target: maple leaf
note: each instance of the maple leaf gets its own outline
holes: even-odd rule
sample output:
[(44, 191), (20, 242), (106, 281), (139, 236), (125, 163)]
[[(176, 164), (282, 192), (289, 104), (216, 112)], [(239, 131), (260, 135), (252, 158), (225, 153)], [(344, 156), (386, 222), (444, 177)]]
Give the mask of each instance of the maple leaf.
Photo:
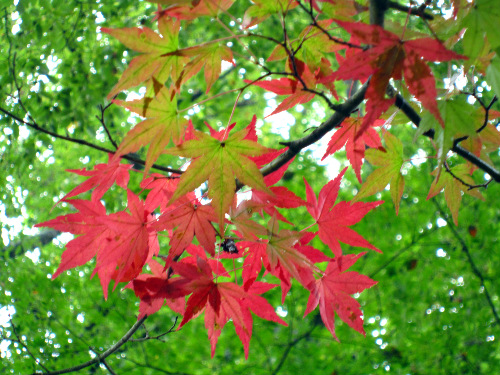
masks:
[[(315, 94), (304, 90), (302, 83), (296, 79), (283, 78), (267, 81), (257, 81), (255, 82), (248, 80), (243, 81), (258, 86), (279, 95), (290, 95), (282, 101), (274, 111), (266, 117), (266, 118), (291, 108), (299, 104), (303, 104), (308, 102), (314, 98)], [(299, 75), (308, 88), (312, 88), (316, 87), (317, 79), (310, 71), (308, 66), (298, 59), (294, 59), (294, 64)], [(289, 64), (292, 71), (293, 69), (291, 61), (289, 59)]]
[(251, 200), (260, 208), (271, 216), (276, 215), (277, 219), (292, 224), (275, 208), (294, 208), (302, 206), (306, 204), (302, 199), (285, 187), (281, 186), (276, 186), (278, 187), (270, 186), (281, 180), (284, 174), (294, 159), (294, 157), (277, 170), (264, 177), (264, 181), (273, 194), (272, 195), (258, 190), (252, 190), (252, 196)]
[(156, 233), (150, 224), (151, 216), (149, 212), (144, 209), (144, 203), (132, 192), (128, 191), (127, 195), (129, 213), (123, 211), (105, 216), (101, 216), (97, 217), (97, 221), (107, 226), (113, 234), (104, 248), (100, 249), (97, 255), (96, 267), (93, 274), (98, 272), (104, 289), (106, 293), (109, 280), (113, 279), (118, 282), (129, 281), (138, 276), (141, 272), (144, 265), (153, 255), (157, 254), (159, 249), (157, 245)]
[(279, 13), (286, 14), (290, 10), (294, 8), (298, 5), (297, 2), (290, 0), (277, 0), (273, 1), (259, 0), (253, 0), (252, 3), (253, 5), (248, 8), (245, 13), (243, 18), (243, 22), (242, 26), (245, 28), (249, 28), (257, 24), (261, 23), (265, 20), (271, 15), (275, 13)]
[(252, 219), (253, 213), (262, 209), (262, 205), (250, 200), (245, 200), (236, 206), (236, 199), (235, 199), (229, 213), (231, 219), (231, 223), (236, 226), (236, 231), (242, 235), (239, 236), (248, 239), (255, 239), (259, 235), (267, 235), (267, 229)]
[(370, 25), (359, 22), (347, 22), (335, 20), (335, 22), (363, 43), (373, 46), (372, 48), (358, 52), (345, 59), (336, 72), (332, 76), (324, 78), (322, 82), (327, 82), (338, 79), (356, 79), (363, 80), (370, 77), (370, 83), (365, 96), (368, 101), (366, 105), (367, 113), (360, 131), (362, 132), (394, 103), (395, 98), (385, 99), (386, 90), (390, 79), (400, 80), (404, 76), (408, 89), (440, 123), (444, 128), (444, 122), (439, 112), (436, 101), (437, 94), (434, 77), (430, 69), (423, 60), (441, 62), (456, 59), (465, 59), (466, 57), (446, 49), (438, 40), (431, 38), (421, 38), (413, 40), (404, 41), (398, 36), (377, 25)]
[(204, 67), (204, 75), (207, 86), (206, 93), (208, 93), (214, 82), (219, 78), (221, 71), (221, 61), (223, 60), (233, 64), (235, 66), (231, 49), (226, 46), (211, 42), (205, 45), (188, 48), (169, 53), (169, 55), (182, 56), (189, 58), (192, 58), (190, 62), (186, 64), (176, 82), (176, 87), (178, 88), (196, 74)]
[(155, 210), (158, 207), (164, 207), (173, 195), (178, 183), (179, 176), (171, 176), (167, 177), (163, 175), (154, 173), (155, 174), (151, 174), (141, 182), (140, 187), (143, 189), (149, 189), (150, 191), (147, 196), (145, 202), (145, 209), (151, 212)]
[(135, 113), (148, 118), (136, 125), (127, 134), (121, 143), (115, 155), (118, 156), (137, 151), (142, 146), (150, 144), (146, 158), (145, 169), (144, 173), (147, 174), (152, 165), (172, 139), (176, 145), (180, 142), (184, 134), (187, 122), (184, 118), (178, 115), (177, 108), (177, 100), (172, 91), (163, 86), (154, 98), (148, 97), (127, 102), (114, 99), (114, 103), (124, 107)]
[(492, 50), (497, 49), (500, 45), (500, 37), (496, 31), (500, 14), (500, 7), (498, 1), (494, 0), (476, 0), (471, 4), (467, 4), (469, 7), (469, 11), (467, 15), (463, 20), (463, 26), (465, 30), (463, 37), (464, 52), (472, 58), (476, 58), (480, 52), (485, 42), (484, 37), (485, 33)]
[(357, 223), (370, 211), (374, 208), (383, 203), (383, 201), (379, 201), (366, 203), (359, 202), (351, 204), (344, 201), (340, 202), (335, 205), (341, 180), (347, 169), (346, 166), (335, 179), (327, 183), (321, 190), (317, 199), (312, 189), (304, 177), (308, 205), (307, 209), (318, 225), (318, 234), (321, 240), (330, 247), (335, 256), (341, 256), (342, 252), (339, 241), (354, 246), (366, 248), (381, 252), (356, 232), (348, 227)]
[(66, 250), (62, 253), (61, 261), (58, 268), (51, 278), (54, 279), (63, 272), (69, 269), (83, 265), (88, 262), (99, 252), (105, 247), (112, 232), (103, 224), (97, 219), (106, 215), (106, 210), (100, 201), (90, 201), (74, 199), (67, 201), (76, 208), (79, 212), (57, 217), (57, 218), (37, 224), (34, 227), (49, 227), (63, 232), (67, 232), (81, 236), (74, 238), (66, 244)]
[(431, 186), (427, 199), (429, 199), (437, 195), (444, 189), (445, 199), (447, 205), (451, 212), (454, 223), (458, 226), (458, 217), (459, 209), (462, 199), (463, 192), (479, 199), (484, 200), (484, 198), (478, 190), (469, 188), (457, 179), (457, 178), (470, 185), (475, 185), (474, 181), (468, 172), (469, 169), (466, 164), (461, 164), (450, 168), (451, 173), (442, 173), (438, 176), (438, 170), (433, 171), (432, 175), (436, 176)]
[(167, 15), (182, 20), (193, 20), (202, 16), (210, 16), (214, 18), (218, 18), (219, 14), (226, 11), (234, 4), (234, 0), (183, 0), (179, 1), (171, 0), (152, 0), (151, 2), (169, 6), (169, 7), (163, 10), (159, 10), (159, 15)]
[(87, 191), (95, 187), (95, 189), (92, 193), (92, 201), (98, 201), (112, 185), (116, 182), (119, 187), (126, 188), (129, 180), (129, 170), (133, 167), (130, 165), (120, 164), (120, 158), (115, 158), (110, 153), (108, 164), (96, 164), (93, 169), (89, 171), (85, 169), (75, 170), (66, 170), (69, 172), (84, 176), (91, 176), (88, 180), (77, 186), (62, 198), (63, 201)]
[(313, 260), (308, 257), (312, 252), (302, 248), (299, 242), (305, 234), (288, 230), (279, 230), (279, 223), (274, 215), (268, 223), (268, 240), (246, 241), (242, 241), (237, 244), (241, 248), (248, 248), (244, 261), (242, 275), (245, 289), (249, 288), (255, 281), (263, 266), (267, 271), (280, 279), (282, 288), (282, 299), (283, 301), (291, 285), (291, 278), (292, 276), (300, 282), (304, 284), (308, 283), (313, 271), (317, 270)]
[(174, 258), (180, 255), (185, 248), (192, 242), (195, 234), (199, 242), (207, 252), (214, 256), (215, 254), (215, 242), (216, 232), (211, 222), (217, 220), (212, 207), (207, 205), (202, 205), (195, 196), (195, 194), (191, 192), (184, 197), (178, 200), (174, 205), (165, 207), (158, 221), (152, 226), (158, 230), (163, 230), (176, 228), (170, 238), (170, 245), (169, 258)]
[(396, 214), (398, 216), (400, 201), (403, 193), (405, 181), (401, 171), (402, 166), (404, 162), (403, 153), (403, 146), (400, 140), (387, 131), (384, 135), (386, 146), (384, 150), (370, 149), (366, 151), (366, 160), (373, 165), (381, 167), (374, 170), (368, 177), (353, 201), (356, 202), (363, 198), (371, 195), (382, 190), (390, 183), (390, 190), (392, 199), (395, 206)]
[(180, 178), (178, 187), (171, 200), (172, 202), (201, 185), (207, 179), (209, 188), (208, 195), (212, 200), (212, 205), (216, 213), (221, 231), (224, 223), (224, 216), (232, 203), (236, 187), (235, 177), (248, 186), (268, 192), (270, 191), (265, 184), (261, 173), (253, 161), (248, 157), (261, 155), (269, 151), (268, 149), (251, 140), (245, 139), (249, 131), (249, 127), (229, 135), (229, 129), (220, 139), (210, 136), (198, 131), (194, 131), (195, 139), (185, 142), (174, 148), (170, 148), (166, 152), (172, 154), (192, 158), (190, 165)]
[(190, 280), (180, 277), (171, 278), (165, 271), (165, 268), (155, 260), (150, 260), (148, 264), (153, 274), (141, 274), (125, 287), (133, 289), (136, 296), (140, 298), (139, 311), (138, 320), (147, 315), (148, 316), (156, 312), (165, 304), (166, 304), (174, 311), (182, 315), (185, 313), (185, 300), (183, 297), (191, 292), (184, 288)]
[(311, 312), (319, 305), (320, 314), (326, 327), (336, 340), (334, 319), (335, 313), (346, 323), (351, 327), (364, 335), (362, 315), (360, 308), (360, 304), (349, 295), (359, 293), (375, 285), (377, 282), (364, 275), (352, 271), (344, 272), (348, 269), (365, 253), (355, 255), (348, 255), (337, 257), (331, 260), (321, 278), (314, 281), (308, 288), (311, 292), (304, 316), (308, 315)]
[(350, 117), (343, 120), (341, 127), (334, 132), (328, 144), (327, 149), (321, 160), (324, 160), (328, 155), (332, 155), (339, 150), (345, 145), (346, 149), (346, 155), (351, 164), (360, 183), (362, 182), (361, 177), (361, 168), (365, 154), (366, 145), (373, 148), (378, 148), (382, 147), (379, 135), (372, 127), (383, 125), (384, 121), (382, 120), (377, 120), (371, 124), (363, 131), (361, 131), (362, 128), (363, 118), (358, 117), (354, 118)]
[(52, 277), (56, 277), (68, 269), (83, 265), (96, 256), (96, 266), (92, 275), (98, 274), (101, 282), (105, 298), (107, 298), (109, 282), (113, 279), (118, 282), (129, 281), (136, 277), (142, 270), (143, 265), (159, 250), (155, 231), (148, 224), (150, 217), (149, 212), (144, 210), (143, 203), (132, 192), (128, 191), (128, 206), (130, 214), (124, 211), (113, 214), (107, 216), (104, 206), (98, 201), (68, 200), (80, 212), (59, 217), (36, 225), (38, 227), (49, 227), (59, 230), (81, 235), (67, 243), (60, 265)]
[(246, 291), (240, 286), (231, 282), (214, 282), (211, 268), (206, 261), (198, 256), (196, 266), (187, 264), (177, 263), (173, 265), (175, 271), (182, 276), (192, 280), (188, 285), (193, 291), (186, 304), (186, 311), (180, 324), (179, 329), (203, 310), (205, 314), (205, 326), (208, 331), (208, 336), (211, 343), (211, 353), (213, 358), (218, 339), (225, 324), (231, 319), (235, 327), (236, 332), (243, 344), (246, 358), (248, 358), (249, 344), (252, 334), (253, 319), (250, 310), (260, 317), (264, 319), (287, 325), (284, 321), (277, 316), (272, 306), (262, 297), (258, 296), (276, 285), (264, 283), (257, 283)]
[(180, 27), (180, 22), (167, 17), (160, 17), (158, 21), (158, 27), (161, 35), (146, 27), (140, 28), (123, 28), (119, 29), (101, 28), (101, 31), (110, 35), (116, 38), (128, 48), (129, 48), (142, 54), (132, 59), (128, 67), (121, 76), (118, 82), (112, 89), (108, 95), (108, 99), (112, 98), (122, 91), (140, 84), (155, 77), (158, 82), (164, 82), (171, 76), (173, 80), (177, 80), (180, 72), (186, 61), (185, 57), (167, 54), (178, 49), (178, 34)]

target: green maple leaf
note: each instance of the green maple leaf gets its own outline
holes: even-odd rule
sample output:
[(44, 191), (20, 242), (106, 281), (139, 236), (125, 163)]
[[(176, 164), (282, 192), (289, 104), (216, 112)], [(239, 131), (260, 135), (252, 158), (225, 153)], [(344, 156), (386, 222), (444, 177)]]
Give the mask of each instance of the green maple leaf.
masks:
[(492, 48), (495, 49), (500, 46), (500, 36), (498, 32), (498, 21), (500, 18), (500, 2), (497, 0), (476, 0), (470, 11), (463, 21), (463, 24), (466, 29), (466, 32), (463, 38), (464, 51), (466, 55), (475, 58), (479, 55), (484, 44), (484, 35), (486, 34), (488, 40)]
[(365, 151), (365, 160), (375, 166), (381, 167), (374, 170), (368, 177), (362, 186), (359, 192), (353, 200), (355, 202), (363, 198), (371, 195), (382, 190), (390, 183), (390, 189), (391, 195), (397, 214), (399, 213), (399, 206), (405, 183), (403, 175), (401, 173), (401, 168), (404, 161), (403, 154), (403, 146), (400, 140), (387, 131), (384, 135), (386, 145), (385, 150), (371, 148)]
[(146, 175), (152, 165), (172, 139), (177, 145), (182, 140), (187, 122), (184, 118), (178, 115), (177, 108), (177, 101), (172, 91), (163, 86), (154, 98), (148, 97), (128, 102), (124, 101), (114, 100), (115, 103), (128, 109), (146, 118), (129, 131), (118, 148), (116, 155), (118, 156), (137, 151), (140, 147), (150, 144), (146, 158), (145, 169)]
[(190, 165), (180, 178), (178, 186), (170, 202), (174, 201), (189, 192), (195, 189), (208, 179), (208, 195), (212, 200), (212, 205), (218, 217), (220, 228), (223, 229), (224, 216), (229, 209), (234, 197), (236, 186), (235, 178), (253, 188), (273, 194), (267, 187), (262, 175), (257, 166), (249, 157), (259, 156), (269, 151), (267, 148), (248, 138), (251, 126), (255, 121), (255, 117), (249, 127), (228, 136), (230, 129), (216, 133), (211, 136), (195, 130), (194, 139), (183, 143), (176, 147), (168, 149), (167, 153), (184, 157), (192, 158)]
[(463, 193), (468, 194), (484, 201), (484, 198), (478, 190), (470, 189), (460, 181), (457, 178), (470, 185), (475, 185), (475, 182), (469, 174), (470, 168), (465, 164), (461, 164), (450, 168), (450, 173), (441, 173), (439, 177), (436, 169), (432, 174), (436, 177), (431, 186), (427, 199), (433, 198), (444, 189), (445, 199), (447, 205), (452, 214), (452, 217), (455, 225), (458, 225), (458, 215)]

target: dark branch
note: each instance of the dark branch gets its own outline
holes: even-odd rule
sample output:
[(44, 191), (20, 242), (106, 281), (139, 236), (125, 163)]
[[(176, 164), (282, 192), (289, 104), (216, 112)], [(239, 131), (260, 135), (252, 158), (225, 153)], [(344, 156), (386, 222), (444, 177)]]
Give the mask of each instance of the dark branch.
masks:
[(2, 255), (14, 258), (19, 255), (24, 254), (26, 251), (30, 251), (37, 247), (41, 247), (49, 243), (62, 232), (52, 229), (48, 229), (36, 235), (32, 236), (28, 236), (24, 237), (20, 240), (8, 245), (2, 249), (3, 253)]
[(329, 131), (341, 125), (345, 118), (349, 116), (351, 112), (359, 106), (363, 100), (368, 85), (366, 82), (355, 94), (339, 106), (339, 110), (334, 113), (329, 119), (324, 122), (317, 128), (305, 137), (294, 141), (281, 143), (289, 148), (286, 151), (270, 163), (262, 168), (261, 171), (264, 176), (269, 174), (277, 170), (289, 161), (304, 148), (314, 143), (323, 137)]
[(370, 24), (375, 25), (384, 26), (384, 20), (385, 12), (386, 12), (388, 8), (388, 4), (387, 0), (370, 0), (369, 4), (370, 12)]
[[(123, 337), (116, 343), (103, 353), (97, 356), (93, 359), (79, 365), (64, 369), (56, 371), (47, 371), (42, 374), (49, 375), (56, 375), (68, 373), (75, 372), (98, 363), (102, 363), (106, 358), (115, 352), (124, 344), (125, 344), (143, 323), (147, 319), (147, 315), (141, 319), (137, 321)], [(30, 375), (36, 375), (40, 373), (33, 373)]]
[(406, 5), (402, 5), (394, 1), (389, 0), (387, 3), (388, 8), (390, 8), (404, 12), (408, 13), (411, 9), (411, 14), (422, 18), (428, 20), (433, 20), (434, 16), (425, 12), (419, 8), (415, 8), (415, 7), (411, 8), (407, 6)]
[[(495, 182), (500, 182), (500, 172), (492, 166), (487, 163), (483, 160), (479, 158), (475, 155), (462, 147), (455, 142), (451, 150), (478, 167), (480, 169), (489, 174)], [(418, 127), (422, 118), (418, 114), (405, 100), (400, 94), (397, 94), (396, 97), (395, 105), (402, 110), (409, 119)], [(434, 130), (429, 130), (422, 135), (424, 135), (432, 139), (433, 139), (435, 135)]]
[[(0, 111), (14, 120), (27, 126), (33, 129), (49, 135), (55, 138), (78, 144), (82, 145), (104, 152), (108, 153), (115, 154), (115, 151), (99, 146), (84, 140), (61, 135), (43, 128), (35, 122), (29, 122), (25, 121), (14, 114), (0, 107)], [(161, 166), (153, 163), (152, 168), (166, 172), (178, 174), (182, 174), (184, 172), (179, 170)], [(129, 154), (121, 156), (122, 158), (133, 162), (141, 165), (145, 165), (145, 161), (139, 158), (133, 156)]]

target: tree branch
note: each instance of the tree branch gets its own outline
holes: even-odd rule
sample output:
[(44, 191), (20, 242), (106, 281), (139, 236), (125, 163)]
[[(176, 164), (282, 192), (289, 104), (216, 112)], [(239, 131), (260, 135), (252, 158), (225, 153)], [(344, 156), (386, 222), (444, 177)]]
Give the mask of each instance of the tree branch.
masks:
[[(480, 169), (489, 174), (495, 182), (500, 182), (500, 172), (495, 168), (464, 148), (459, 145), (455, 143), (451, 150), (478, 167)], [(422, 118), (418, 114), (405, 100), (400, 94), (397, 94), (396, 97), (395, 105), (402, 110), (412, 123), (413, 122), (418, 128)], [(432, 129), (422, 134), (434, 140), (435, 133)]]
[[(117, 152), (94, 144), (84, 140), (61, 135), (43, 128), (35, 122), (29, 122), (25, 121), (14, 114), (10, 112), (5, 109), (0, 107), (0, 112), (2, 112), (6, 115), (19, 123), (23, 124), (33, 129), (49, 135), (55, 138), (78, 144), (82, 145), (104, 152), (112, 154)], [(182, 174), (184, 172), (179, 170), (161, 166), (153, 163), (152, 168), (166, 172), (178, 174)], [(145, 161), (141, 159), (128, 154), (121, 156), (122, 158), (133, 162), (141, 165), (145, 165)]]
[(385, 12), (386, 12), (388, 8), (388, 4), (387, 0), (370, 0), (369, 4), (370, 18), (370, 24), (375, 25), (384, 26), (384, 20)]
[[(48, 229), (36, 235), (30, 236), (26, 236), (19, 240), (7, 246), (2, 249), (3, 256), (7, 256), (11, 258), (15, 258), (17, 256), (35, 248), (43, 246), (49, 243), (62, 232), (52, 229)], [(28, 244), (24, 243), (28, 241)]]
[(428, 20), (433, 20), (434, 16), (430, 14), (426, 13), (422, 10), (419, 10), (419, 8), (411, 8), (407, 6), (406, 5), (402, 5), (394, 1), (389, 0), (387, 3), (388, 8), (396, 9), (397, 10), (408, 13), (411, 9), (411, 14), (422, 18)]
[[(136, 322), (130, 329), (117, 343), (112, 346), (102, 354), (98, 355), (93, 359), (79, 365), (64, 369), (55, 371), (47, 371), (42, 374), (49, 375), (56, 375), (79, 371), (79, 370), (90, 366), (94, 364), (103, 362), (103, 360), (115, 352), (124, 344), (128, 341), (131, 337), (139, 328), (147, 318), (146, 316)], [(40, 374), (35, 372), (30, 375), (35, 375)]]
[(261, 169), (261, 173), (265, 176), (277, 170), (289, 161), (304, 148), (314, 143), (323, 137), (329, 131), (341, 125), (345, 118), (349, 117), (350, 113), (356, 109), (360, 105), (364, 98), (365, 93), (368, 86), (368, 81), (352, 96), (339, 106), (339, 110), (337, 111), (328, 119), (306, 136), (297, 140), (289, 142), (282, 142), (283, 145), (288, 146), (287, 150), (273, 161), (262, 168)]

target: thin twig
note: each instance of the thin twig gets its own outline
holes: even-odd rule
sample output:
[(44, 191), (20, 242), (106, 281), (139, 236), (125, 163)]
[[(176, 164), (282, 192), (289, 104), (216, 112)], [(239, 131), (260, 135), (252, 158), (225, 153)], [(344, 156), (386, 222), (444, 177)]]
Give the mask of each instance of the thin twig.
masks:
[(12, 326), (12, 331), (15, 336), (17, 339), (16, 341), (24, 348), (29, 355), (34, 360), (36, 364), (43, 368), (46, 372), (50, 371), (42, 364), (40, 360), (35, 357), (28, 347), (21, 338), (17, 332), (16, 326), (15, 325), (9, 313), (9, 320)]
[[(115, 148), (115, 149), (119, 149), (117, 144), (112, 137), (108, 128), (105, 123), (104, 118), (105, 111), (113, 104), (111, 100), (111, 102), (105, 106), (99, 104), (100, 116), (95, 115), (97, 116), (96, 117), (100, 122), (104, 128), (105, 131), (110, 141)], [(113, 99), (117, 97), (115, 95), (115, 97)]]
[(173, 332), (178, 320), (178, 317), (175, 317), (175, 320), (171, 328), (167, 331), (163, 333), (156, 336), (150, 336), (148, 331), (144, 325), (144, 328), (146, 333), (144, 337), (139, 338), (135, 339), (130, 339), (129, 342), (141, 342), (149, 340), (154, 340), (165, 341), (161, 339), (163, 338), (162, 337), (172, 332)]
[(488, 180), (486, 183), (480, 184), (470, 184), (466, 182), (461, 178), (458, 176), (453, 172), (451, 170), (446, 160), (443, 164), (447, 172), (455, 179), (468, 188), (467, 190), (472, 190), (478, 188), (487, 188), (487, 186), (494, 180), (492, 179)]
[(279, 372), (290, 352), (293, 347), (297, 345), (300, 341), (309, 337), (317, 325), (313, 324), (311, 328), (309, 330), (292, 341), (288, 342), (288, 343), (276, 367), (272, 372), (271, 375), (275, 375)]
[(469, 248), (464, 240), (453, 223), (449, 220), (448, 216), (444, 211), (440, 205), (434, 197), (432, 200), (438, 211), (440, 215), (446, 222), (449, 229), (452, 233), (456, 240), (461, 244), (462, 250), (466, 255), (468, 262), (470, 265), (473, 273), (477, 276), (480, 281), (480, 284), (484, 291), (485, 296), (490, 307), (496, 322), (496, 324), (500, 324), (500, 318), (494, 305), (492, 299), (488, 290), (486, 286), (484, 277), (472, 258)]

